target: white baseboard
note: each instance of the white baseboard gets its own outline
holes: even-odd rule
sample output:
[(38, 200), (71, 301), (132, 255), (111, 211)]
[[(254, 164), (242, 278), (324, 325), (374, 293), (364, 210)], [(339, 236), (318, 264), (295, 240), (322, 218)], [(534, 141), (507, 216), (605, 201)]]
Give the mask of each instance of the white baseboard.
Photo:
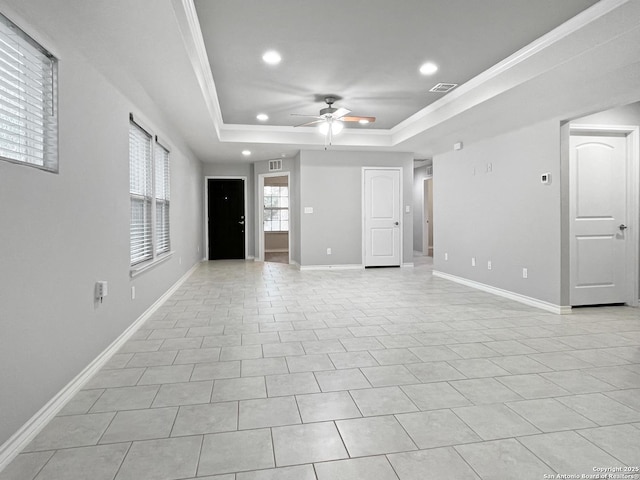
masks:
[(364, 269), (364, 266), (360, 264), (342, 264), (338, 265), (309, 265), (299, 266), (300, 271), (323, 270), (349, 270)]
[(289, 251), (287, 248), (275, 248), (273, 249), (267, 249), (266, 248), (265, 253), (285, 253)]
[(401, 268), (412, 268), (414, 267), (414, 263), (412, 262), (406, 262), (408, 263), (403, 263), (401, 266)]
[(247, 256), (246, 259), (247, 260), (251, 261), (255, 261), (255, 257), (253, 256)]
[(66, 404), (111, 358), (122, 346), (169, 297), (180, 287), (199, 265), (198, 262), (187, 272), (155, 302), (118, 337), (69, 383), (64, 387), (0, 447), (0, 472), (14, 459), (57, 414)]
[(571, 307), (557, 305), (537, 299), (513, 292), (495, 287), (471, 280), (435, 270), (432, 275), (480, 290), (499, 296), (513, 300), (524, 304), (545, 310), (557, 314), (567, 314), (571, 313)]

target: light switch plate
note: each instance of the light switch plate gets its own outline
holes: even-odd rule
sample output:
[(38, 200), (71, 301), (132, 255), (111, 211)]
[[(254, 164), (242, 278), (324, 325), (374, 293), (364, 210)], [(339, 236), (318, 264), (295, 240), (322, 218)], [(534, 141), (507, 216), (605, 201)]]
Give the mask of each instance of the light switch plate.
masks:
[(312, 214), (313, 212), (313, 207), (304, 207), (304, 213), (307, 214)]

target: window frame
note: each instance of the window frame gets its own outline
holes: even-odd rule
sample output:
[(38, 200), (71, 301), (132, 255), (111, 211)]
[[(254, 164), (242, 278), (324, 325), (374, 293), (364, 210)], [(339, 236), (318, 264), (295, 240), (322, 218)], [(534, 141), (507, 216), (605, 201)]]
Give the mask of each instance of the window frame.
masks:
[[(170, 191), (171, 177), (170, 173), (171, 151), (166, 142), (160, 140), (158, 136), (153, 134), (151, 129), (131, 113), (129, 119), (129, 133), (133, 126), (142, 131), (148, 139), (149, 145), (149, 152), (147, 173), (150, 178), (145, 180), (150, 181), (150, 190), (147, 195), (142, 196), (131, 189), (132, 162), (131, 149), (129, 156), (130, 182), (129, 197), (132, 204), (134, 200), (138, 201), (142, 199), (150, 202), (149, 214), (150, 218), (149, 249), (149, 255), (142, 259), (134, 262), (132, 251), (132, 232), (133, 210), (130, 211), (130, 228), (129, 232), (130, 244), (130, 274), (132, 278), (169, 258), (175, 253), (171, 250)], [(158, 206), (161, 202), (166, 208), (166, 243), (159, 249), (158, 224)], [(159, 159), (158, 154), (163, 155), (162, 160), (164, 173), (158, 176), (158, 165)], [(163, 189), (158, 188), (158, 184), (164, 180)]]
[[(264, 233), (290, 233), (290, 220), (289, 216), (290, 210), (289, 202), (290, 196), (290, 188), (288, 184), (286, 185), (264, 185), (263, 188), (263, 226)], [(286, 211), (288, 212), (286, 221), (287, 223), (287, 229), (283, 230), (282, 228), (278, 230), (266, 230), (265, 225), (269, 222), (273, 222), (273, 220), (266, 220), (266, 212), (280, 211)], [(287, 198), (287, 207), (273, 207), (264, 205), (267, 198), (275, 198)], [(287, 188), (287, 193), (286, 197), (282, 195), (266, 195), (265, 191), (267, 187), (272, 188)], [(278, 222), (280, 227), (282, 226), (283, 219), (279, 219)]]
[[(36, 93), (31, 95), (41, 106), (22, 98), (13, 95), (14, 100), (8, 103), (18, 109), (18, 113), (12, 118), (24, 118), (26, 123), (31, 123), (35, 125), (35, 130), (30, 129), (39, 138), (35, 139), (37, 147), (42, 149), (42, 158), (36, 157), (37, 162), (14, 158), (0, 154), (0, 160), (19, 165), (26, 166), (53, 173), (59, 173), (58, 138), (59, 123), (58, 112), (58, 59), (25, 31), (6, 16), (0, 13), (0, 25), (14, 31), (19, 42), (20, 52), (23, 58), (33, 57), (25, 61), (23, 70), (15, 69), (22, 74), (29, 69), (27, 65), (32, 66), (40, 62), (40, 66), (47, 66), (46, 72), (31, 78), (29, 83), (17, 81), (13, 86), (15, 90), (25, 92), (27, 88), (22, 90), (21, 85), (29, 88)], [(0, 132), (18, 139), (18, 145), (27, 148), (33, 149), (35, 146), (25, 147), (29, 142), (29, 137), (27, 133), (11, 131), (8, 127), (10, 120), (0, 120)], [(14, 82), (4, 80), (12, 75), (7, 71), (5, 77), (0, 70), (0, 77), (7, 86)], [(42, 88), (38, 90), (33, 86), (43, 79), (48, 81), (42, 83)], [(8, 43), (2, 41), (7, 48), (19, 52)], [(34, 117), (39, 117), (41, 113), (42, 122), (33, 122)], [(21, 116), (20, 112), (27, 111), (28, 107), (29, 116)], [(11, 89), (6, 89), (7, 95), (12, 96)], [(22, 124), (17, 127), (26, 130), (26, 126)], [(11, 40), (0, 33), (0, 40), (4, 38)], [(7, 139), (7, 143), (16, 143)], [(43, 58), (37, 58), (38, 53)], [(46, 65), (45, 59), (51, 65)]]

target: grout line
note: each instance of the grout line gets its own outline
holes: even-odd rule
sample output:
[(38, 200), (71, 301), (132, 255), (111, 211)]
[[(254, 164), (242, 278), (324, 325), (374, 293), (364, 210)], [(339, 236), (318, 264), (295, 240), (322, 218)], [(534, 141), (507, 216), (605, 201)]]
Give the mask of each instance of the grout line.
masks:
[[(91, 445), (92, 446), (99, 446), (101, 441), (108, 430), (113, 423), (118, 413), (118, 411), (114, 411), (109, 423), (100, 436), (95, 444)], [(101, 413), (103, 414), (95, 414), (98, 415), (103, 415), (106, 413)]]
[(124, 464), (124, 462), (128, 455), (133, 445), (133, 442), (125, 442), (129, 444), (127, 449), (120, 462), (116, 471), (114, 478), (116, 478), (120, 472), (121, 469)]
[(473, 472), (477, 475), (478, 479), (482, 479), (482, 477), (478, 471), (467, 461), (461, 453), (457, 450), (456, 445), (452, 446), (453, 451)]
[(541, 458), (534, 452), (532, 451), (523, 444), (517, 437), (513, 437), (513, 439), (527, 451), (541, 462), (549, 467), (551, 472), (556, 472), (556, 470), (548, 463)]

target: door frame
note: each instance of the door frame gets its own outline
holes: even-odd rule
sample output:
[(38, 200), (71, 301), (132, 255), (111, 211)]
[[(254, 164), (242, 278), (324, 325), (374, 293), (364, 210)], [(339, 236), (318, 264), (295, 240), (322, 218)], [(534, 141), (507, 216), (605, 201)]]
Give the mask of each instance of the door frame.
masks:
[[(433, 220), (432, 215), (429, 215), (429, 205), (427, 187), (428, 182), (431, 181), (431, 197), (433, 200), (433, 175), (428, 175), (423, 180), (422, 196), (423, 210), (423, 218), (421, 219), (423, 227), (423, 255), (433, 257), (433, 246), (430, 247), (429, 240), (430, 232), (433, 238)], [(432, 207), (430, 211), (434, 211)]]
[(245, 256), (245, 260), (251, 259), (248, 254), (248, 225), (249, 225), (247, 217), (247, 176), (204, 176), (204, 221), (205, 243), (205, 261), (209, 261), (210, 256), (209, 233), (209, 212), (208, 208), (209, 198), (208, 182), (210, 179), (233, 180), (244, 180), (244, 211), (245, 223), (244, 236)]
[[(576, 134), (622, 134), (626, 136), (627, 142), (627, 166), (626, 205), (627, 217), (625, 221), (628, 227), (628, 240), (626, 256), (627, 269), (625, 283), (625, 304), (636, 307), (639, 305), (640, 243), (640, 236), (638, 232), (640, 221), (640, 127), (625, 125), (603, 125), (569, 124), (569, 136)], [(569, 237), (569, 257), (572, 257), (573, 239)], [(570, 268), (569, 277), (569, 305), (571, 302), (571, 293), (570, 289), (572, 272)]]
[(258, 249), (256, 257), (256, 261), (264, 262), (265, 253), (264, 230), (264, 180), (268, 177), (281, 177), (286, 176), (290, 195), (289, 196), (289, 220), (288, 243), (288, 261), (291, 265), (291, 247), (292, 215), (291, 176), (289, 171), (282, 171), (278, 172), (264, 173), (258, 175), (258, 191), (256, 208), (258, 213)]
[(362, 267), (366, 269), (366, 230), (365, 219), (366, 215), (365, 196), (365, 171), (370, 170), (394, 170), (399, 172), (399, 220), (400, 224), (399, 233), (399, 267), (405, 267), (403, 252), (404, 225), (403, 202), (404, 197), (403, 188), (403, 167), (387, 167), (363, 166), (361, 170), (361, 232), (362, 240), (361, 244), (362, 254)]

